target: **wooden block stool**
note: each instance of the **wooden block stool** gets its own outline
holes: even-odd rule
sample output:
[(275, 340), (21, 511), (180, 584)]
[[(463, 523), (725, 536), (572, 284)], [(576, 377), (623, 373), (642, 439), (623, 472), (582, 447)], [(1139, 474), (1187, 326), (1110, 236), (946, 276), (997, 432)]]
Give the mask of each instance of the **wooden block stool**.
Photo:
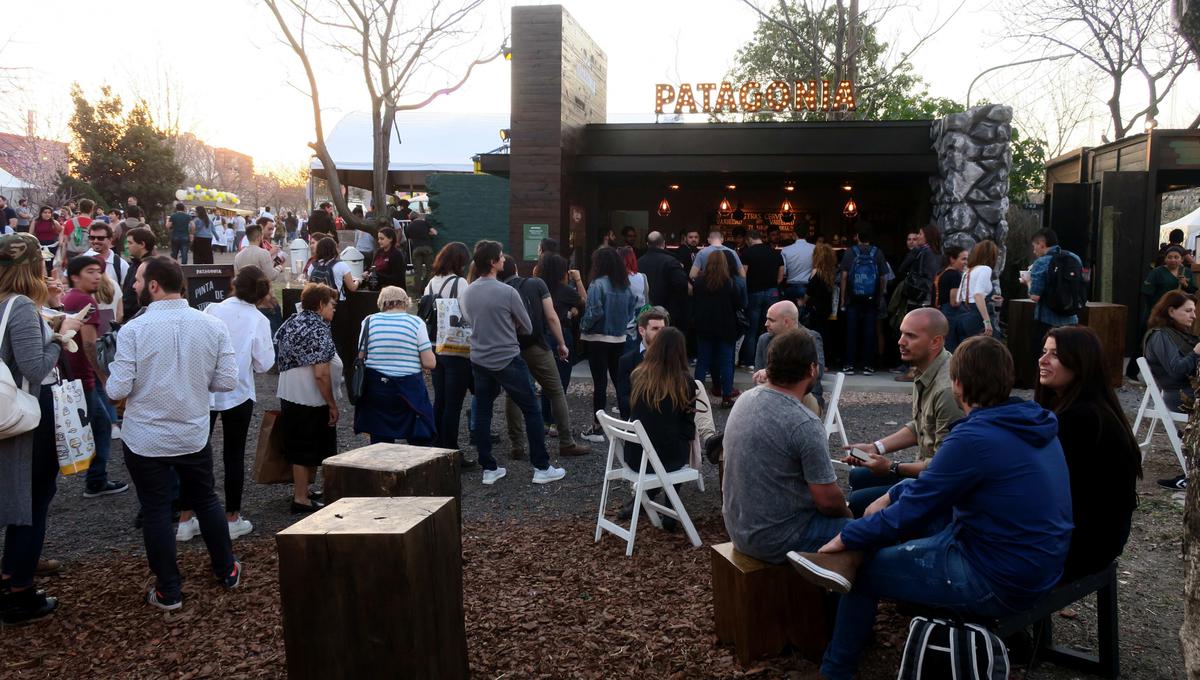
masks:
[(374, 444), (336, 455), (323, 460), (324, 498), (330, 503), (342, 498), (353, 497), (442, 496), (461, 499), (461, 486), (457, 451), (446, 449), (413, 446), (401, 444)]
[(288, 675), (292, 680), (388, 677), (412, 679), (464, 679), (469, 677), (463, 602), (461, 543), (456, 498), (423, 497), (419, 498), (347, 498), (334, 502), (276, 535)]
[(819, 588), (805, 581), (788, 565), (771, 565), (737, 552), (731, 542), (712, 546), (711, 561), (715, 619), (718, 638), (722, 643), (733, 643), (740, 665), (747, 666), (757, 658), (779, 654), (790, 643), (807, 660), (819, 663), (829, 640), (829, 624), (826, 607), (827, 595)]

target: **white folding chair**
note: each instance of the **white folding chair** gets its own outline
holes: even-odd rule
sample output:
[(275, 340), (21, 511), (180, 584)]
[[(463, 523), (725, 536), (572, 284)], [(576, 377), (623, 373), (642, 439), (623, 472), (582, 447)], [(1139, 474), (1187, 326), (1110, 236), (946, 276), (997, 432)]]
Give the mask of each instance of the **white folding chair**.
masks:
[[(688, 465), (674, 472), (666, 472), (640, 421), (624, 422), (600, 410), (595, 414), (609, 441), (608, 453), (594, 541), (599, 542), (603, 531), (607, 531), (627, 541), (626, 556), (632, 555), (640, 511), (644, 508), (654, 526), (662, 528), (660, 513), (680, 522), (693, 546), (699, 547), (702, 542), (673, 485), (700, 480), (700, 472)], [(634, 498), (631, 524), (627, 529), (606, 518), (605, 514), (611, 482), (615, 480), (623, 480), (631, 484)], [(641, 444), (644, 452), (639, 470), (632, 470), (624, 461), (624, 447), (627, 442)], [(659, 488), (665, 492), (670, 507), (651, 500), (646, 492)]]
[[(710, 418), (715, 416), (710, 397), (704, 385), (700, 381), (694, 380), (694, 382), (697, 387), (697, 399), (707, 411)], [(698, 445), (698, 434), (697, 437), (697, 443), (693, 448), (693, 454), (690, 459), (690, 465), (698, 471), (701, 470), (703, 457)], [(700, 475), (697, 480), (698, 487), (703, 492), (705, 489), (703, 475)]]
[(824, 425), (827, 436), (832, 436), (835, 432), (839, 434), (844, 447), (849, 445), (848, 439), (840, 412), (839, 403), (845, 380), (845, 373), (839, 371), (835, 377), (834, 386), (830, 398), (827, 403), (824, 421)]
[(1153, 376), (1148, 363), (1144, 357), (1138, 357), (1137, 362), (1142, 382), (1147, 386), (1132, 429), (1136, 440), (1143, 420), (1148, 419), (1148, 428), (1145, 439), (1139, 443), (1142, 453), (1143, 462), (1149, 449), (1152, 438), (1157, 426), (1161, 423), (1172, 448), (1184, 473), (1187, 474), (1187, 468), (1182, 449), (1182, 443), (1175, 423), (1186, 423), (1189, 415), (1169, 409), (1166, 405), (1161, 392)]

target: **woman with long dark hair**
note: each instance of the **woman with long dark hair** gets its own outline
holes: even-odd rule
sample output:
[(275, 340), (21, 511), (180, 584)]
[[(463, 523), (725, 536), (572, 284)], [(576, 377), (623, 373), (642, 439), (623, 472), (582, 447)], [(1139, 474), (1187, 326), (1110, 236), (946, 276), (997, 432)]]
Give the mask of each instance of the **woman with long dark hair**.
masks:
[[(41, 246), (48, 249), (52, 256), (57, 256), (60, 239), (64, 227), (54, 219), (52, 207), (42, 206), (36, 219), (32, 225), (31, 232), (38, 240)], [(48, 276), (52, 269), (52, 260), (45, 263)]]
[(1142, 475), (1141, 454), (1117, 396), (1112, 387), (1102, 362), (1103, 348), (1097, 334), (1090, 327), (1064, 326), (1049, 330), (1039, 362), (1039, 382), (1035, 389), (1035, 401), (1058, 416), (1059, 438), (1069, 468), (1074, 527), (1063, 576), (1064, 582), (1102, 570), (1121, 554), (1130, 532), (1132, 514), (1137, 505), (1136, 482)]
[(623, 261), (629, 274), (630, 289), (635, 298), (635, 316), (630, 321), (626, 331), (627, 338), (624, 349), (625, 353), (638, 347), (640, 340), (636, 325), (636, 311), (641, 309), (648, 304), (650, 297), (648, 278), (646, 274), (638, 272), (637, 254), (631, 246), (621, 246), (617, 250)]
[[(605, 409), (609, 377), (615, 384), (618, 363), (627, 338), (626, 331), (629, 323), (636, 313), (636, 299), (630, 287), (628, 272), (625, 263), (614, 248), (603, 246), (593, 252), (591, 272), (592, 280), (588, 288), (586, 310), (581, 321), (581, 339), (587, 343), (588, 360), (593, 382), (593, 412)], [(593, 426), (581, 436), (589, 441), (604, 442), (603, 430), (593, 417)]]
[(694, 284), (695, 311), (692, 318), (697, 340), (696, 380), (704, 383), (710, 368), (719, 383), (722, 396), (721, 408), (730, 408), (733, 404), (734, 348), (738, 334), (736, 312), (745, 306), (730, 274), (729, 257), (709, 257), (702, 276)]
[[(535, 274), (545, 282), (550, 292), (552, 302), (561, 327), (564, 341), (571, 353), (565, 361), (556, 356), (556, 363), (564, 393), (570, 384), (573, 354), (575, 354), (572, 321), (584, 311), (586, 303), (579, 291), (583, 288), (579, 272), (570, 269), (568, 261), (563, 257), (555, 253), (546, 253), (542, 257)], [(557, 425), (554, 421), (550, 401), (544, 392), (541, 404), (544, 421), (548, 427), (547, 435), (553, 437), (557, 436)], [(563, 426), (569, 429), (569, 423)]]
[(344, 262), (340, 260), (337, 249), (337, 242), (334, 238), (326, 236), (319, 238), (316, 244), (315, 256), (311, 264), (306, 269), (307, 280), (312, 283), (321, 283), (335, 289), (338, 293), (338, 300), (346, 300), (346, 292), (355, 292), (358, 287), (358, 283), (354, 278), (349, 266)]
[[(433, 408), (437, 427), (435, 443), (438, 447), (459, 450), (459, 427), (463, 402), (472, 382), (469, 348), (457, 346), (451, 349), (438, 347), (436, 337), (430, 339), (434, 344), (436, 364), (432, 371), (432, 382), (435, 396)], [(432, 266), (432, 277), (425, 287), (423, 294), (431, 294), (437, 297), (459, 299), (468, 286), (465, 276), (468, 263), (471, 259), (470, 251), (464, 243), (456, 241), (447, 244), (437, 253)], [(459, 455), (462, 467), (473, 467), (477, 462)], [(448, 319), (451, 325), (459, 324), (458, 319)]]
[(376, 238), (378, 247), (375, 251), (372, 268), (376, 275), (379, 288), (395, 286), (406, 289), (406, 263), (404, 254), (397, 246), (398, 236), (396, 230), (391, 227), (384, 227), (379, 229)]
[[(837, 302), (834, 297), (837, 286), (837, 258), (832, 248), (828, 244), (820, 243), (815, 246), (813, 253), (813, 270), (809, 280), (805, 303), (807, 309), (808, 327), (821, 335), (824, 344), (826, 365), (836, 365), (839, 357), (836, 353), (836, 344), (830, 334), (831, 328), (831, 318), (836, 308)], [(756, 370), (766, 366), (755, 366)]]
[(191, 225), (193, 264), (213, 264), (213, 251), (212, 246), (214, 233), (212, 223), (204, 206), (197, 206)]

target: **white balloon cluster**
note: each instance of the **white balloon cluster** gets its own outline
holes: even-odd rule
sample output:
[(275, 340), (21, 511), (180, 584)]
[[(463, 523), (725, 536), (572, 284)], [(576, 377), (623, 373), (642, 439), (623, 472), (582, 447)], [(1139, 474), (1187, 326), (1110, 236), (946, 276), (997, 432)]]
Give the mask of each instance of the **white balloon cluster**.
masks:
[(240, 199), (237, 195), (230, 192), (201, 187), (203, 186), (198, 184), (193, 187), (177, 190), (175, 193), (177, 200), (190, 202), (195, 201), (209, 201), (236, 205), (240, 205)]

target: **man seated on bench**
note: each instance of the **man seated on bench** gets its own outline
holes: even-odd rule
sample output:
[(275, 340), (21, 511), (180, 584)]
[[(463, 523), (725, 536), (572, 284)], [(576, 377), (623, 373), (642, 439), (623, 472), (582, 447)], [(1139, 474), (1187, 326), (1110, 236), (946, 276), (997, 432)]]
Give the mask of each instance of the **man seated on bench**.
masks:
[(813, 338), (803, 329), (792, 329), (776, 335), (768, 351), (767, 382), (741, 395), (730, 413), (724, 436), (723, 508), (725, 525), (734, 547), (740, 552), (768, 563), (783, 563), (789, 550), (815, 550), (839, 532), (850, 517), (828, 454), (828, 439), (822, 422), (801, 402), (816, 374), (817, 353)]
[(1057, 418), (1038, 404), (1009, 397), (1014, 378), (1013, 360), (1006, 347), (993, 337), (977, 336), (964, 341), (955, 351), (949, 369), (955, 395), (967, 416), (954, 426), (937, 455), (919, 477), (899, 483), (869, 507), (865, 517), (852, 521), (817, 553), (790, 552), (787, 556), (799, 573), (811, 582), (846, 593), (840, 600), (833, 634), (820, 669), (821, 676), (833, 680), (850, 679), (869, 640), (879, 599), (898, 600), (950, 610), (963, 617), (997, 618), (1027, 609), (1060, 582), (1072, 528), (1068, 471), (1057, 436)]
[[(856, 443), (847, 448), (866, 455), (866, 461), (850, 454), (843, 461), (849, 465), (858, 467), (849, 472), (849, 506), (855, 517), (861, 517), (867, 506), (902, 479), (917, 477), (927, 466), (945, 439), (951, 424), (964, 416), (952, 392), (948, 370), (951, 354), (943, 348), (949, 325), (943, 313), (936, 308), (928, 307), (912, 310), (902, 319), (898, 344), (901, 358), (915, 370), (912, 392), (912, 419), (896, 432), (872, 443)], [(884, 455), (916, 445), (919, 459), (911, 463), (895, 463)]]

